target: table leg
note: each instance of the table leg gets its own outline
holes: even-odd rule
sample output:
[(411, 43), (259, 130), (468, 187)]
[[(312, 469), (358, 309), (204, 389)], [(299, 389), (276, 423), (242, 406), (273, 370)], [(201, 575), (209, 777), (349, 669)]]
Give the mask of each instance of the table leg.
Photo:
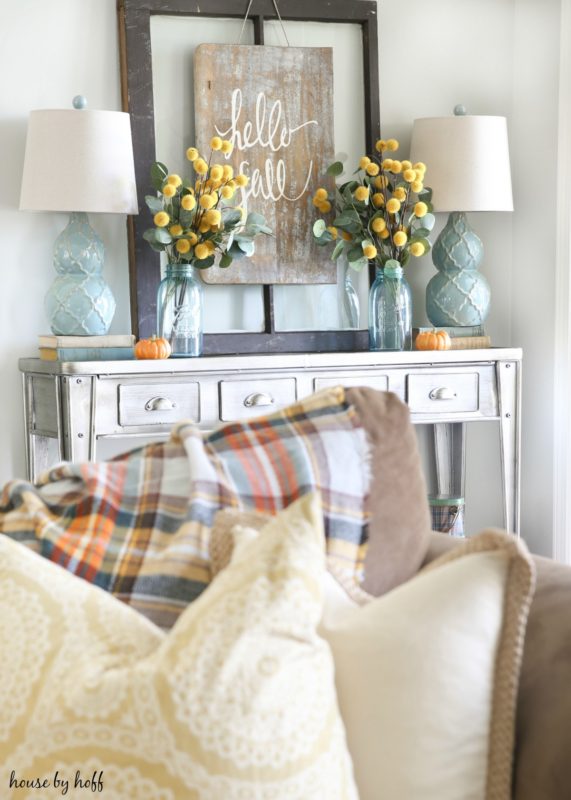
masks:
[(519, 453), (520, 449), (521, 405), (520, 364), (516, 362), (504, 362), (500, 361), (496, 364), (499, 399), (501, 464), (503, 491), (504, 522), (507, 531), (520, 536), (519, 494), (520, 490), (520, 462)]
[(437, 486), (438, 494), (453, 497), (465, 497), (465, 474), (466, 444), (465, 423), (454, 423), (434, 423), (434, 432)]

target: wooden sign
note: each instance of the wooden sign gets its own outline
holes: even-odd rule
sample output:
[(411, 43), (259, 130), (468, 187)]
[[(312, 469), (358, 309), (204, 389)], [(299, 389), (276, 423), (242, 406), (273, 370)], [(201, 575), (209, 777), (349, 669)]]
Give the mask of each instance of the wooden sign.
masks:
[[(208, 154), (210, 140), (217, 135), (232, 142), (235, 148), (228, 160), (235, 170), (249, 176), (249, 185), (239, 191), (237, 205), (263, 214), (275, 235), (257, 237), (255, 256), (235, 262), (229, 269), (206, 270), (202, 277), (209, 283), (302, 284), (336, 282), (336, 271), (329, 248), (318, 247), (313, 240), (312, 228), (318, 214), (311, 201), (317, 186), (324, 185), (324, 172), (334, 159), (333, 106), (333, 69), (331, 48), (302, 48), (203, 44), (196, 47), (194, 59), (195, 117), (196, 144), (202, 154)], [(216, 152), (216, 163), (226, 163), (224, 156)]]

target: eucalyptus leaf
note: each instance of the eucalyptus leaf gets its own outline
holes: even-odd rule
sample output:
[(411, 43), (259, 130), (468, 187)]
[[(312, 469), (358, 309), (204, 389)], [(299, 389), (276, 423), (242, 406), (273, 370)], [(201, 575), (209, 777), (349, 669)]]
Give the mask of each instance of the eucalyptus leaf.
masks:
[(162, 199), (153, 195), (146, 195), (145, 198), (146, 205), (153, 214), (157, 213), (163, 210), (164, 207)]
[(333, 236), (330, 231), (325, 230), (323, 234), (318, 238), (316, 240), (316, 244), (319, 246), (324, 246), (328, 244), (333, 241)]
[(361, 246), (354, 246), (349, 249), (347, 253), (347, 258), (350, 263), (357, 261), (363, 258), (363, 252)]
[(157, 242), (162, 244), (167, 245), (171, 244), (173, 240), (171, 234), (164, 228), (157, 228), (156, 230), (155, 237)]
[(402, 266), (406, 266), (406, 265), (410, 259), (410, 254), (408, 250), (404, 250), (402, 253), (401, 258), (401, 262)]
[(327, 226), (324, 220), (319, 219), (314, 222), (313, 228), (313, 233), (316, 238), (319, 238), (325, 231)]
[(214, 264), (215, 260), (214, 256), (210, 255), (205, 259), (199, 260), (201, 259), (194, 259), (192, 262), (193, 266), (199, 269), (205, 269), (210, 267)]
[(242, 217), (241, 212), (233, 209), (222, 210), (222, 219), (224, 223), (225, 228), (229, 228), (233, 227), (237, 225), (241, 222)]
[(243, 250), (241, 249), (236, 241), (234, 241), (227, 251), (229, 255), (234, 259), (232, 260), (237, 260), (245, 258), (246, 256)]
[(339, 240), (336, 244), (334, 249), (333, 250), (331, 257), (332, 260), (336, 260), (340, 256), (344, 249), (344, 240)]
[(222, 268), (226, 268), (230, 266), (232, 264), (233, 260), (232, 256), (227, 252), (226, 252), (222, 254), (222, 255), (219, 262), (219, 267)]
[(362, 271), (366, 267), (368, 266), (369, 262), (365, 257), (360, 257), (362, 258), (352, 261), (350, 261), (349, 264), (352, 269), (358, 272)]
[(423, 227), (419, 227), (414, 229), (414, 237), (426, 237), (430, 234), (430, 230), (427, 228)]
[(429, 187), (424, 187), (418, 194), (418, 198), (423, 202), (430, 202), (432, 199), (432, 189)]
[(430, 231), (433, 229), (436, 220), (434, 214), (428, 212), (422, 219), (422, 226)]
[(151, 184), (154, 189), (158, 190), (162, 189), (163, 184), (168, 175), (168, 170), (166, 166), (160, 162), (154, 162), (151, 167), (150, 176), (151, 180)]
[(342, 162), (336, 161), (329, 166), (326, 171), (326, 174), (332, 176), (338, 176), (342, 173), (344, 168)]
[(251, 257), (255, 251), (255, 244), (250, 241), (239, 241), (238, 244), (239, 248), (244, 252), (247, 257)]
[(181, 208), (179, 216), (179, 221), (183, 228), (187, 228), (191, 227), (191, 224), (194, 217), (195, 211), (186, 211)]
[(264, 226), (266, 223), (265, 217), (258, 213), (254, 212), (250, 212), (247, 216), (246, 223), (247, 226)]

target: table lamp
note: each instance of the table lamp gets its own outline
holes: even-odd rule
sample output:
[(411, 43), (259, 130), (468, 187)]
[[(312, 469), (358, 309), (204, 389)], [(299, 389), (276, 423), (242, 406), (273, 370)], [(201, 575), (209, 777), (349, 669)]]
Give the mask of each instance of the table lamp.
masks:
[(450, 212), (446, 225), (435, 241), (432, 253), (433, 262), (438, 272), (428, 283), (426, 293), (426, 309), (429, 320), (435, 326), (481, 326), (488, 315), (490, 303), (490, 287), (484, 276), (478, 271), (483, 255), (483, 243), (469, 225), (465, 213), (471, 211), (513, 211), (513, 204), (506, 119), (504, 117), (467, 115), (464, 106), (456, 106), (453, 117), (423, 118), (414, 120), (411, 147), (411, 161), (423, 161), (427, 166), (427, 183), (432, 189), (432, 203), (436, 212)]
[(45, 305), (53, 333), (63, 335), (102, 335), (108, 332), (115, 310), (115, 299), (102, 274), (104, 259), (103, 242), (88, 222), (87, 212), (138, 214), (130, 120), (128, 113), (87, 109), (85, 97), (77, 96), (73, 101), (74, 110), (38, 110), (30, 112), (21, 191), (20, 210), (71, 212), (68, 225), (56, 239), (54, 249), (54, 266), (58, 274), (46, 296)]

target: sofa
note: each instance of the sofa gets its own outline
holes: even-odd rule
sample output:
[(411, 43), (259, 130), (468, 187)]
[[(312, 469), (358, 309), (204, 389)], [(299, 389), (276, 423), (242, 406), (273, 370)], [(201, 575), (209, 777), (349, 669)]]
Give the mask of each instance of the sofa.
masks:
[[(485, 616), (474, 618), (476, 631), (456, 616), (449, 626), (459, 657), (470, 635), (487, 637), (487, 677), (480, 696), (491, 705), (480, 717), (478, 761), (470, 751), (469, 718), (463, 728), (466, 751), (451, 759), (458, 723), (445, 718), (446, 697), (436, 699), (449, 749), (442, 771), (466, 759), (472, 772), (455, 772), (455, 784), (443, 792), (414, 787), (391, 795), (359, 786), (362, 797), (505, 800), (562, 800), (571, 794), (571, 704), (567, 692), (571, 647), (571, 628), (565, 615), (571, 599), (571, 569), (533, 556), (511, 536), (491, 531), (466, 543), (431, 531), (426, 488), (407, 407), (390, 393), (334, 387), (268, 417), (225, 425), (206, 436), (188, 422), (176, 427), (169, 442), (151, 445), (104, 464), (62, 465), (45, 474), (36, 487), (19, 480), (5, 486), (0, 503), (0, 571), (6, 605), (5, 637), (19, 644), (9, 648), (4, 638), (4, 691), (21, 741), (18, 746), (0, 724), (0, 777), (18, 798), (20, 772), (76, 767), (83, 781), (109, 759), (108, 779), (135, 796), (187, 798), (288, 797), (310, 800), (357, 797), (342, 733), (345, 725), (351, 753), (352, 696), (344, 707), (341, 687), (324, 699), (334, 722), (329, 742), (303, 776), (315, 788), (325, 768), (335, 777), (329, 788), (302, 789), (297, 775), (288, 775), (266, 795), (254, 788), (266, 773), (250, 759), (256, 747), (250, 743), (234, 754), (251, 781), (236, 789), (217, 761), (203, 754), (228, 745), (219, 740), (227, 708), (211, 675), (223, 681), (226, 667), (215, 646), (235, 655), (243, 645), (212, 638), (212, 629), (225, 630), (242, 602), (249, 611), (231, 628), (242, 632), (265, 607), (284, 612), (272, 580), (295, 571), (292, 585), (314, 580), (322, 560), (335, 586), (323, 589), (325, 608), (332, 597), (332, 634), (320, 630), (336, 656), (336, 618), (368, 611), (386, 599), (392, 615), (411, 587), (432, 584), (424, 604), (428, 608), (440, 580), (462, 561), (467, 568), (454, 579), (459, 593), (464, 579), (491, 609), (493, 597), (504, 606), (492, 627)], [(292, 661), (312, 664), (330, 690), (333, 666), (317, 632), (316, 586), (303, 600), (305, 612), (287, 621), (279, 647), (304, 644)], [(160, 790), (152, 781), (178, 770), (193, 775), (193, 789)], [(158, 740), (152, 732), (161, 715), (147, 703), (153, 691), (170, 716)], [(477, 682), (477, 665), (465, 664), (454, 677), (461, 703), (463, 675)], [(146, 770), (170, 740), (179, 742), (162, 765)], [(439, 620), (427, 617), (421, 627), (433, 626), (426, 647), (441, 634)], [(254, 577), (266, 587), (262, 600), (247, 593)], [(12, 677), (18, 670), (33, 688), (26, 697)], [(274, 658), (261, 659), (262, 677), (271, 681)], [(403, 743), (420, 741), (418, 730), (402, 730)], [(243, 593), (239, 604), (224, 597), (226, 587)], [(477, 563), (486, 565), (485, 580), (467, 569)], [(305, 690), (307, 666), (290, 694)], [(278, 748), (271, 766), (287, 772)], [(485, 779), (465, 778), (476, 769), (489, 771)], [(199, 631), (201, 637), (190, 651), (186, 640)], [(281, 529), (288, 531), (290, 548), (280, 544)], [(127, 714), (113, 717), (120, 705), (131, 702)], [(408, 773), (423, 770), (421, 753)], [(442, 612), (454, 606), (454, 598), (443, 598)], [(188, 734), (200, 744), (185, 751)], [(436, 762), (440, 755), (438, 746), (429, 751)], [(278, 617), (271, 632), (286, 624)], [(240, 663), (235, 676), (251, 667)], [(343, 668), (335, 661), (336, 681)], [(204, 723), (193, 713), (201, 707)], [(28, 714), (27, 729), (19, 715)], [(276, 567), (287, 556), (287, 568)]]

